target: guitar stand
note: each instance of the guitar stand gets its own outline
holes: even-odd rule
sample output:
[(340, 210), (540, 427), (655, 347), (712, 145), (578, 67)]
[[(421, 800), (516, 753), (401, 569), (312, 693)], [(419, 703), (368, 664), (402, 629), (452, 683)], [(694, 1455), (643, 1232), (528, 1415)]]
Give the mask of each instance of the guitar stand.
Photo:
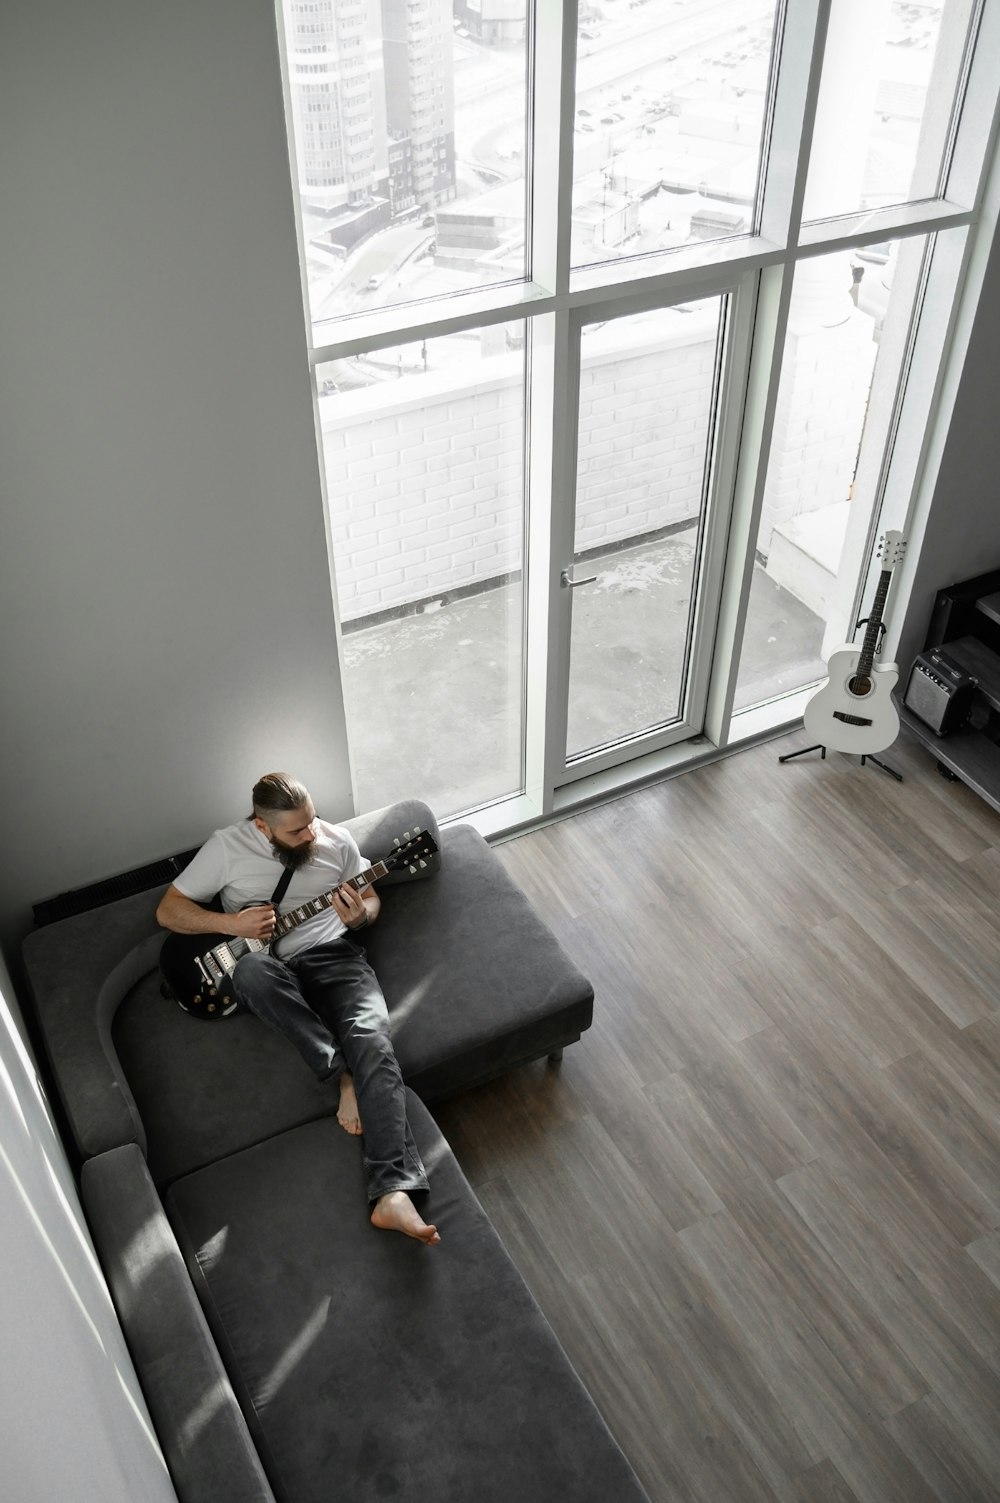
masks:
[[(902, 775), (877, 758), (869, 754), (860, 754), (861, 767), (869, 761), (899, 782), (903, 781)], [(783, 763), (810, 752), (820, 749), (822, 759), (826, 759), (827, 749), (825, 745), (817, 744), (778, 757), (779, 763)]]

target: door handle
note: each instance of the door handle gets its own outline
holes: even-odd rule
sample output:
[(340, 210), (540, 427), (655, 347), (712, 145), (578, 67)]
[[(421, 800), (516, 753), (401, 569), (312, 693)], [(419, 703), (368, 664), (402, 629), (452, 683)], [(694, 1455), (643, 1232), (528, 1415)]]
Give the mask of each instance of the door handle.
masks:
[(578, 579), (571, 578), (569, 569), (564, 569), (561, 573), (560, 577), (562, 586), (570, 588), (574, 588), (596, 582), (598, 576), (590, 576), (586, 578)]

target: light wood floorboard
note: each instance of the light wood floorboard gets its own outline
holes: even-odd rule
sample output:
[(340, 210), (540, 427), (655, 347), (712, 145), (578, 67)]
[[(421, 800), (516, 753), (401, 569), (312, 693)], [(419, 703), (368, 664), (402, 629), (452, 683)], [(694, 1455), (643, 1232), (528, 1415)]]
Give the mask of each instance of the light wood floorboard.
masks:
[(558, 1066), (538, 1062), (434, 1109), (466, 1174), (654, 1503), (996, 1503), (1000, 1498), (1000, 818), (961, 785), (943, 781), (925, 750), (904, 733), (887, 757), (906, 777), (902, 784), (836, 753), (778, 765), (777, 755), (806, 743), (801, 734), (754, 749), (496, 847), (500, 858), (596, 988), (594, 1025)]

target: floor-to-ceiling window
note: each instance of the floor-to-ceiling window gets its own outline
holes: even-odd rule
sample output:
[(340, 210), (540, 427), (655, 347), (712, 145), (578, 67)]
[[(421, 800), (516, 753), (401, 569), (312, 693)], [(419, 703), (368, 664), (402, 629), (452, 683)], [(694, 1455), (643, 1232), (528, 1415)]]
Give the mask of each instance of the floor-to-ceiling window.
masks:
[(444, 816), (493, 806), (498, 828), (563, 806), (598, 779), (602, 785), (789, 717), (861, 610), (881, 529), (920, 525), (912, 505), (918, 459), (899, 437), (934, 414), (933, 371), (946, 350), (970, 232), (978, 225), (1000, 66), (997, 0), (802, 0), (318, 0), (282, 0), (287, 86), (354, 780), (362, 808), (417, 792)]

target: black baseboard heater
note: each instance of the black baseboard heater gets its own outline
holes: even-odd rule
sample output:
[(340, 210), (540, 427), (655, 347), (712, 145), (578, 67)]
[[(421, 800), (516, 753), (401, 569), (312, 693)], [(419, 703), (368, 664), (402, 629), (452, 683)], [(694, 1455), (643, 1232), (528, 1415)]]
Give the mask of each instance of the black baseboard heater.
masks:
[(35, 924), (41, 926), (97, 908), (122, 898), (168, 884), (193, 859), (198, 847), (87, 886), (68, 891), (33, 905), (32, 912)]

